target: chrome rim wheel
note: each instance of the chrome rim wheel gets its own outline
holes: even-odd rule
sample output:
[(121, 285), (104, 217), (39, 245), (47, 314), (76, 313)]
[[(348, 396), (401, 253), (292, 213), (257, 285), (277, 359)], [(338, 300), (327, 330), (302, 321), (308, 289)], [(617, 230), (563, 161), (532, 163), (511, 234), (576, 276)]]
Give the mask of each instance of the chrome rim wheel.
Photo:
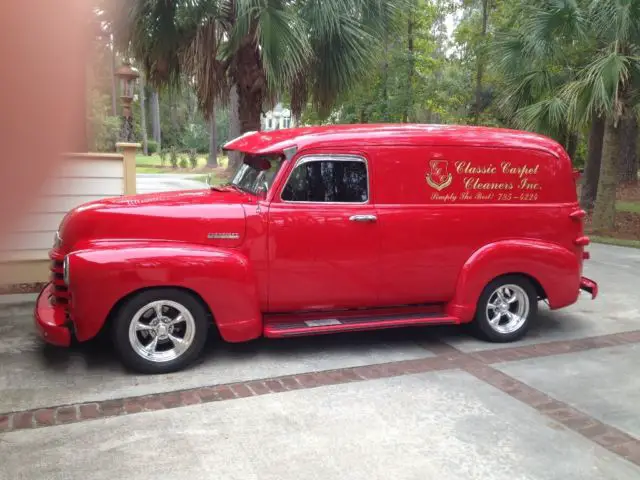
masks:
[(524, 289), (517, 285), (510, 284), (500, 286), (489, 296), (489, 300), (486, 309), (486, 318), (491, 328), (495, 331), (501, 334), (509, 334), (515, 332), (523, 326), (529, 314), (530, 309), (529, 298)]
[(146, 360), (159, 363), (166, 362), (176, 359), (186, 352), (193, 342), (195, 334), (195, 321), (189, 310), (179, 303), (167, 299), (151, 302), (139, 309), (133, 317), (129, 329), (129, 340), (132, 347), (137, 354)]

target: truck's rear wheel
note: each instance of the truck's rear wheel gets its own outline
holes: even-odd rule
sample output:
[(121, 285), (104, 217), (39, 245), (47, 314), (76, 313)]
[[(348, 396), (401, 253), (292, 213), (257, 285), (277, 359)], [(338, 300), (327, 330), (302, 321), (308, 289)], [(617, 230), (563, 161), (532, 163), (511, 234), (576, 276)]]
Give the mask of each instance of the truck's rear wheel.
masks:
[(522, 338), (526, 333), (532, 320), (537, 314), (537, 296), (536, 289), (526, 277), (515, 275), (507, 275), (493, 281), (485, 287), (478, 302), (476, 314), (474, 323), (477, 331), (485, 338), (494, 342), (509, 342)]
[(125, 366), (135, 371), (145, 373), (167, 373), (185, 368), (199, 356), (205, 344), (208, 328), (207, 313), (199, 301), (187, 292), (175, 289), (164, 288), (144, 291), (130, 298), (118, 311), (114, 320), (113, 336), (114, 344)]

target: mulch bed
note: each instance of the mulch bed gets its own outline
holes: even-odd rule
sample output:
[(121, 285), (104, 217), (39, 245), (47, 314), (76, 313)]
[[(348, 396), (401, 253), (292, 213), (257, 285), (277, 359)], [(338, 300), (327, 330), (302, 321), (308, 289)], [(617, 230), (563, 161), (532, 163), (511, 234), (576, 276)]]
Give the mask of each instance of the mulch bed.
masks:
[(640, 202), (640, 184), (632, 185), (622, 186), (618, 188), (617, 195), (617, 199), (620, 201), (636, 202)]
[(640, 215), (628, 212), (618, 212), (616, 215), (614, 230), (598, 230), (598, 231), (591, 229), (591, 214), (588, 214), (585, 220), (585, 231), (590, 234), (595, 235), (620, 239), (635, 240), (640, 240)]
[[(590, 234), (606, 237), (629, 240), (640, 240), (640, 214), (629, 212), (617, 212), (613, 230), (600, 230), (596, 231), (591, 228), (591, 213), (588, 214), (585, 220), (585, 231)], [(617, 200), (628, 202), (640, 202), (640, 185), (621, 186), (617, 192)]]

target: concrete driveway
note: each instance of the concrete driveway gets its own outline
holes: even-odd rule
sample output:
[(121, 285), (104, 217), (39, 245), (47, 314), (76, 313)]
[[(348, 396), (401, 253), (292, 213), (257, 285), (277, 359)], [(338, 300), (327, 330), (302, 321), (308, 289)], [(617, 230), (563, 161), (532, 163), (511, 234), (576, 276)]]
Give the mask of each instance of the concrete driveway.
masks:
[(17, 311), (0, 321), (0, 429), (0, 478), (51, 479), (175, 478), (266, 479), (506, 479), (640, 479), (640, 300), (640, 250), (593, 245), (585, 274), (600, 282), (601, 296), (595, 301), (583, 299), (569, 309), (556, 312), (543, 311), (526, 341), (507, 345), (486, 344), (466, 335), (461, 328), (439, 328), (398, 330), (227, 345), (211, 337), (206, 358), (188, 371), (163, 376), (138, 376), (123, 371), (107, 346), (97, 343), (67, 350), (45, 347), (34, 334), (27, 311)]
[(137, 193), (147, 193), (168, 191), (177, 190), (185, 190), (207, 188), (207, 184), (203, 182), (193, 179), (196, 177), (201, 177), (201, 175), (187, 174), (136, 174), (136, 189)]

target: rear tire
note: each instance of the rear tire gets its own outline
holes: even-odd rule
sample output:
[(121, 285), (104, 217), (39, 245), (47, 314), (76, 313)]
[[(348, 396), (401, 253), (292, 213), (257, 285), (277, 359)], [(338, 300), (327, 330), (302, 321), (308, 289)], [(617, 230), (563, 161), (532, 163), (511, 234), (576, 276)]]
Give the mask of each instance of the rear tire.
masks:
[(167, 373), (184, 369), (199, 357), (205, 345), (209, 325), (207, 312), (199, 300), (189, 293), (182, 290), (169, 288), (160, 288), (141, 292), (128, 299), (115, 315), (112, 332), (113, 342), (123, 364), (129, 369), (137, 372), (150, 374)]
[(492, 342), (503, 343), (515, 341), (523, 337), (527, 332), (533, 319), (537, 316), (538, 306), (537, 291), (529, 279), (519, 275), (507, 275), (496, 279), (485, 287), (479, 299), (473, 325), (477, 333), (483, 338)]

